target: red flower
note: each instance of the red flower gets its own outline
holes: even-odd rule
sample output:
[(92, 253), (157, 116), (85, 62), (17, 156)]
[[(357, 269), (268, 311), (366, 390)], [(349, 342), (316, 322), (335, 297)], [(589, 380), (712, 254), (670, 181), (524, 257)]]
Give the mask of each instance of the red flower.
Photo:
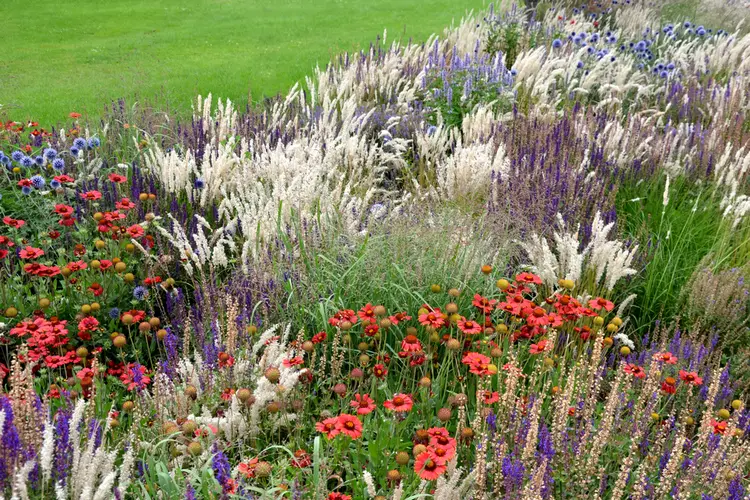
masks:
[(90, 191), (84, 192), (80, 194), (81, 199), (90, 201), (97, 200), (101, 199), (102, 196), (100, 192), (96, 190), (92, 190)]
[(526, 272), (522, 272), (515, 277), (516, 281), (520, 283), (525, 283), (541, 285), (542, 281), (540, 277), (532, 273)]
[(347, 321), (354, 325), (358, 320), (357, 316), (353, 310), (339, 310), (334, 316), (329, 319), (329, 324), (335, 327), (339, 326), (341, 322)]
[(415, 335), (409, 334), (402, 340), (401, 347), (402, 351), (409, 353), (412, 352), (422, 352), (422, 345), (418, 339)]
[(374, 323), (369, 323), (371, 324), (367, 324), (364, 328), (364, 332), (367, 337), (374, 337), (377, 333), (379, 329), (378, 325)]
[(450, 433), (448, 431), (445, 427), (434, 427), (427, 430), (430, 437), (430, 446), (436, 446), (451, 447), (456, 448), (456, 440), (450, 437)]
[(702, 385), (703, 379), (698, 376), (697, 372), (688, 372), (684, 370), (680, 370), (679, 373), (680, 378), (683, 382), (697, 386)]
[(352, 439), (358, 439), (362, 434), (363, 427), (361, 421), (356, 416), (347, 414), (341, 414), (337, 419), (336, 427), (341, 434), (345, 434)]
[(220, 368), (224, 368), (233, 366), (235, 362), (235, 358), (232, 356), (224, 352), (220, 352), (218, 356), (219, 364)]
[(316, 430), (324, 434), (327, 439), (331, 439), (337, 435), (341, 432), (337, 427), (338, 422), (338, 418), (333, 417), (325, 419), (321, 422), (316, 423)]
[(371, 322), (375, 322), (375, 315), (374, 308), (372, 304), (368, 303), (358, 311), (358, 315), (360, 319), (364, 322), (364, 321)]
[(108, 177), (109, 180), (114, 183), (119, 183), (117, 184), (123, 183), (127, 181), (127, 177), (121, 175), (116, 173), (110, 173)]
[(123, 374), (121, 375), (120, 379), (126, 386), (129, 391), (133, 391), (134, 389), (141, 390), (147, 386), (151, 381), (150, 377), (146, 375), (146, 367), (137, 363), (130, 363)]
[(76, 377), (83, 381), (87, 379), (93, 379), (94, 375), (94, 371), (90, 368), (86, 367), (77, 372)]
[(488, 299), (476, 293), (472, 302), (473, 305), (486, 315), (491, 313), (495, 309), (495, 305), (498, 301), (495, 299)]
[(0, 245), (11, 247), (15, 246), (15, 243), (9, 238), (5, 236), (1, 235), (0, 236)]
[(55, 230), (53, 230), (48, 232), (48, 236), (52, 239), (56, 239), (60, 236), (60, 232)]
[(434, 328), (439, 328), (445, 325), (445, 321), (439, 308), (436, 309), (420, 315), (418, 319), (419, 319), (420, 324)]
[(590, 308), (595, 310), (599, 310), (603, 308), (608, 312), (613, 311), (615, 304), (608, 300), (600, 297), (600, 298), (593, 299), (588, 301), (588, 304)]
[(373, 368), (373, 373), (377, 378), (381, 380), (385, 378), (388, 372), (387, 368), (382, 364), (376, 364)]
[(222, 391), (222, 392), (220, 396), (222, 400), (226, 401), (230, 401), (235, 392), (235, 390), (231, 388), (227, 388)]
[(482, 396), (483, 398), (483, 402), (488, 405), (493, 404), (499, 401), (499, 393), (496, 391), (492, 392), (488, 391), (484, 391)]
[(69, 263), (65, 266), (73, 272), (86, 269), (89, 266), (84, 261), (80, 260), (79, 261), (71, 262)]
[(53, 177), (54, 180), (56, 180), (61, 183), (72, 183), (74, 182), (74, 178), (68, 175), (65, 174)]
[(417, 456), (415, 460), (414, 470), (419, 477), (424, 480), (436, 480), (447, 470), (446, 461), (437, 456), (432, 450), (428, 449)]
[(7, 216), (3, 218), (3, 222), (7, 225), (16, 229), (18, 229), (22, 227), (25, 223), (25, 221), (17, 219), (14, 219), (8, 216)]
[(529, 351), (531, 355), (532, 354), (536, 355), (544, 352), (547, 346), (548, 340), (544, 339), (535, 344), (531, 344)]
[(126, 314), (130, 314), (133, 318), (133, 323), (138, 323), (145, 319), (146, 315), (144, 311), (138, 310), (129, 310), (131, 311), (126, 311), (122, 313), (121, 318), (122, 320), (122, 316)]
[(413, 405), (413, 401), (409, 395), (399, 393), (394, 395), (392, 399), (384, 402), (383, 405), (384, 407), (396, 412), (402, 413), (403, 412), (408, 412), (412, 409)]
[(242, 474), (249, 479), (254, 477), (255, 473), (255, 469), (259, 461), (258, 457), (253, 458), (246, 462), (241, 462), (238, 466), (238, 472)]
[(0, 259), (4, 259), (8, 254), (8, 250), (2, 249), (0, 249)]
[(527, 324), (531, 326), (548, 326), (550, 323), (550, 316), (548, 316), (546, 311), (541, 307), (535, 307), (531, 310), (521, 311), (524, 312), (528, 312), (526, 319)]
[(637, 365), (633, 364), (626, 364), (624, 368), (625, 372), (632, 375), (636, 378), (646, 378), (646, 373), (643, 368)]
[(312, 464), (312, 460), (308, 452), (302, 449), (298, 449), (298, 450), (294, 452), (294, 458), (292, 461), (292, 465), (297, 468), (304, 468), (308, 467)]
[(710, 422), (710, 424), (713, 428), (714, 435), (715, 434), (725, 435), (727, 428), (727, 422), (724, 421), (720, 422), (713, 419)]
[(115, 207), (119, 210), (129, 210), (134, 208), (137, 206), (128, 198), (124, 197), (119, 201), (115, 203)]
[(72, 216), (74, 212), (74, 211), (73, 207), (63, 204), (56, 204), (55, 207), (54, 212), (59, 215), (64, 216)]
[(145, 232), (142, 226), (138, 224), (135, 224), (127, 228), (127, 232), (130, 236), (132, 238), (138, 238), (144, 235), (146, 233)]
[(69, 117), (75, 119), (80, 118), (82, 115), (79, 113), (75, 112), (71, 112), (70, 114), (69, 112)]
[(400, 312), (394, 315), (390, 316), (389, 315), (389, 319), (393, 325), (397, 325), (400, 323), (399, 322), (411, 320), (413, 318), (410, 316), (406, 314), (408, 313), (404, 312)]
[(482, 354), (474, 352), (469, 352), (462, 358), (462, 363), (468, 365), (471, 373), (482, 376), (491, 374), (490, 369), (489, 371), (490, 358)]
[(303, 358), (301, 356), (297, 356), (289, 359), (284, 359), (282, 362), (283, 366), (289, 368), (294, 366), (303, 364), (304, 362)]
[(43, 250), (29, 246), (26, 246), (24, 249), (20, 250), (19, 255), (21, 259), (32, 260), (40, 257), (44, 255), (45, 253)]
[(342, 493), (336, 492), (332, 492), (328, 494), (327, 500), (352, 500), (352, 497), (348, 495)]
[(315, 344), (321, 343), (327, 339), (327, 332), (323, 331), (316, 334), (312, 337), (312, 343)]
[(25, 187), (33, 187), (33, 185), (30, 179), (22, 179), (17, 182), (17, 186), (22, 188)]
[(654, 355), (653, 358), (654, 360), (668, 364), (672, 364), (672, 365), (676, 364), (678, 360), (676, 356), (669, 352), (661, 352)]
[(467, 320), (462, 317), (457, 323), (458, 328), (467, 335), (471, 335), (481, 333), (483, 329), (481, 325), (477, 321)]
[(97, 297), (102, 295), (104, 291), (104, 288), (98, 283), (92, 283), (92, 284), (88, 289), (89, 291), (93, 293), (93, 295)]
[(675, 379), (671, 377), (667, 377), (663, 382), (661, 388), (662, 391), (668, 394), (674, 394), (676, 391), (676, 383)]
[(350, 405), (352, 408), (356, 408), (357, 414), (361, 415), (365, 415), (369, 414), (377, 408), (374, 401), (370, 396), (366, 394), (365, 395), (355, 394), (355, 400), (350, 401)]

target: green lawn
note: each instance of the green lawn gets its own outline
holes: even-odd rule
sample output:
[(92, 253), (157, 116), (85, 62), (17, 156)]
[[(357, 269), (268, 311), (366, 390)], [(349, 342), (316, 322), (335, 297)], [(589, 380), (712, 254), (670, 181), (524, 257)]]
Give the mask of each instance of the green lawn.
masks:
[(318, 64), (323, 65), (335, 54), (356, 49), (372, 41), (387, 28), (389, 41), (397, 37), (421, 40), (461, 17), (467, 10), (482, 8), (489, 0), (76, 0), (42, 0), (31, 3), (27, 0), (0, 0), (0, 17), (3, 29), (0, 57), (0, 114), (11, 120), (35, 119), (47, 125), (64, 119), (72, 110), (92, 116), (100, 115), (105, 104), (120, 97), (144, 100), (159, 100), (181, 110), (187, 110), (194, 95), (208, 93), (246, 103), (249, 90), (254, 100), (286, 90)]

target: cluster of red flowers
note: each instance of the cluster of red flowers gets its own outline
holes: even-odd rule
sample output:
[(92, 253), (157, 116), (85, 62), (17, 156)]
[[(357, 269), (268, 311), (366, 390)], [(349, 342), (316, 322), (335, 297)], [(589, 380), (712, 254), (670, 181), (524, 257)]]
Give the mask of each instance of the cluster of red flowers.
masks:
[(342, 414), (337, 417), (328, 418), (316, 424), (316, 430), (324, 434), (329, 439), (330, 439), (340, 434), (344, 434), (352, 439), (358, 439), (362, 434), (362, 424), (357, 416), (346, 414)]
[(5, 236), (0, 235), (0, 259), (4, 258), (8, 255), (9, 251), (15, 244), (11, 239)]
[(450, 436), (449, 432), (444, 427), (428, 428), (429, 441), (425, 450), (415, 457), (414, 470), (419, 477), (424, 480), (437, 480), (447, 469), (447, 463), (456, 455), (457, 444), (456, 440)]
[(78, 358), (73, 350), (63, 351), (63, 347), (68, 344), (68, 331), (66, 327), (67, 321), (60, 320), (56, 317), (46, 318), (42, 315), (38, 315), (34, 319), (20, 322), (10, 330), (10, 335), (21, 337), (29, 337), (25, 340), (29, 348), (28, 358), (33, 361), (43, 360), (45, 365), (50, 368), (56, 368), (77, 362)]

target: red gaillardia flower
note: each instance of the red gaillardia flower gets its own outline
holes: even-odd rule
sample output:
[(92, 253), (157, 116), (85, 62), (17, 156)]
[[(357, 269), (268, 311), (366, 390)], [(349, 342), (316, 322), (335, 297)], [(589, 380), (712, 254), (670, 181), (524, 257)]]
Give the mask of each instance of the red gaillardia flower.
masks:
[(428, 449), (417, 456), (415, 460), (414, 470), (419, 477), (424, 480), (436, 480), (447, 470), (446, 461), (436, 455), (433, 450)]
[(366, 394), (365, 395), (355, 394), (355, 400), (350, 401), (350, 406), (356, 409), (357, 414), (361, 415), (365, 415), (369, 414), (377, 408), (374, 401), (370, 396)]
[(632, 375), (636, 378), (645, 378), (646, 374), (642, 367), (634, 364), (626, 364), (624, 368), (625, 372)]
[(680, 378), (683, 382), (697, 386), (702, 385), (703, 379), (698, 376), (697, 372), (688, 372), (684, 370), (680, 370), (679, 373)]
[(336, 427), (341, 434), (345, 434), (352, 439), (358, 439), (362, 434), (362, 429), (363, 427), (361, 421), (356, 416), (347, 414), (341, 414), (337, 419)]
[(411, 410), (413, 406), (413, 401), (410, 396), (405, 394), (398, 393), (393, 396), (392, 400), (388, 400), (383, 403), (383, 406), (396, 412), (407, 412)]
[(475, 321), (469, 320), (462, 317), (457, 323), (458, 328), (463, 332), (468, 335), (472, 335), (481, 333), (483, 329), (481, 324)]

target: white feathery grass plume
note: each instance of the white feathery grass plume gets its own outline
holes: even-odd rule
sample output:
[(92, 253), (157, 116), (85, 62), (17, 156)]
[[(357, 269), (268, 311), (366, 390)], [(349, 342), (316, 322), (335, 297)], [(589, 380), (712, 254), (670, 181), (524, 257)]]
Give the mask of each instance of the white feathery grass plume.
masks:
[(118, 489), (123, 496), (132, 481), (132, 473), (135, 462), (135, 452), (136, 444), (134, 435), (130, 433), (128, 440), (128, 446), (123, 458), (122, 463), (119, 468), (119, 476)]
[(13, 478), (12, 487), (12, 495), (11, 499), (15, 499), (28, 500), (29, 498), (27, 481), (30, 473), (36, 464), (35, 460), (29, 460), (20, 468)]
[(45, 423), (43, 434), (43, 438), (42, 447), (39, 454), (40, 458), (39, 463), (43, 479), (45, 482), (49, 480), (52, 469), (52, 463), (54, 456), (54, 426), (51, 420), (50, 420)]
[(365, 483), (367, 488), (367, 492), (370, 497), (373, 498), (377, 495), (377, 490), (374, 483), (373, 476), (367, 470), (363, 470), (363, 479)]
[(592, 223), (592, 231), (590, 243), (580, 251), (580, 242), (577, 235), (579, 228), (574, 232), (567, 231), (562, 217), (558, 214), (558, 229), (552, 234), (555, 245), (555, 252), (545, 239), (533, 233), (526, 242), (517, 242), (530, 258), (532, 268), (548, 286), (554, 287), (559, 279), (570, 279), (577, 282), (587, 272), (593, 273), (596, 284), (603, 284), (607, 290), (612, 290), (617, 281), (636, 272), (631, 266), (638, 247), (626, 248), (623, 242), (609, 239), (609, 234), (615, 223), (605, 224), (599, 212), (597, 212)]
[(114, 485), (117, 475), (117, 471), (111, 471), (105, 476), (96, 491), (94, 495), (93, 500), (106, 500), (112, 497), (112, 489)]

